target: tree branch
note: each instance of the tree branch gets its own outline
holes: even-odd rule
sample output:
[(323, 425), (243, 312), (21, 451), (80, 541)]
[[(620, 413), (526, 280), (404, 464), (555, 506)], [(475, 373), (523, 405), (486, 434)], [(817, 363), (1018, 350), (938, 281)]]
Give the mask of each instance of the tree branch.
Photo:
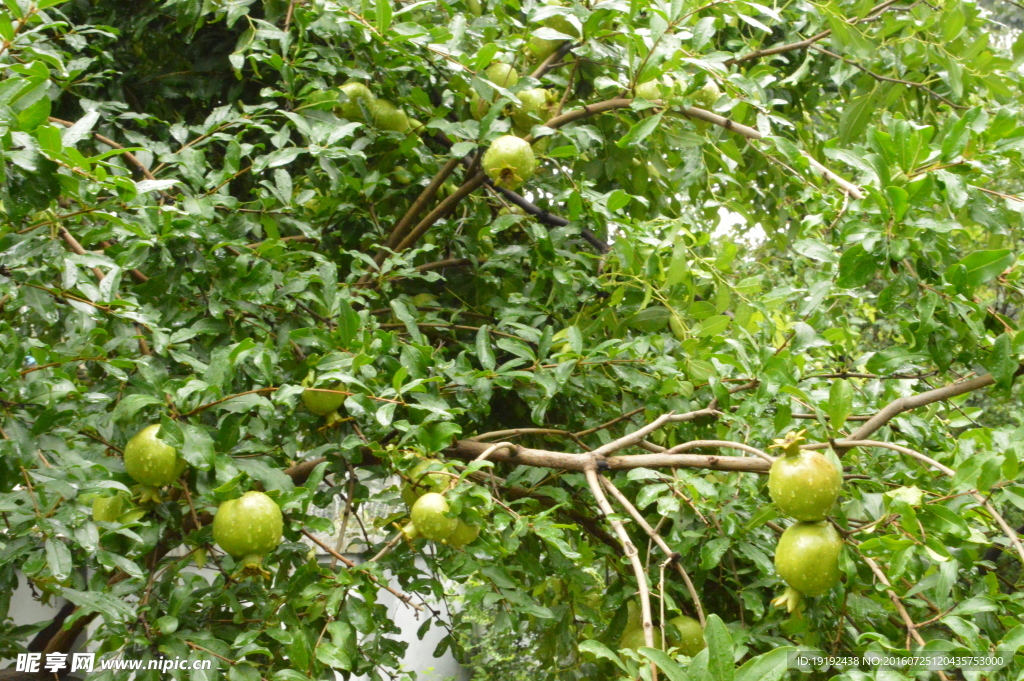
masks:
[[(632, 566), (637, 583), (641, 607), (642, 625), (646, 646), (655, 649), (653, 631), (653, 620), (650, 602), (650, 592), (645, 571), (637, 550), (621, 522), (614, 517), (614, 510), (603, 492), (597, 471), (597, 458), (590, 457), (584, 470), (585, 476), (599, 506), (617, 535)], [(652, 680), (657, 681), (657, 667), (652, 661), (651, 666)]]
[(965, 110), (971, 107), (960, 105), (955, 103), (921, 83), (885, 76), (876, 73), (864, 66), (854, 61), (826, 49), (818, 45), (814, 45), (813, 49), (821, 53), (844, 62), (850, 65), (877, 80), (881, 82), (889, 82), (901, 84), (921, 89), (932, 97), (942, 102), (955, 109)]
[[(544, 126), (556, 128), (577, 120), (609, 111), (629, 107), (633, 100), (625, 98), (613, 98), (597, 104), (584, 106), (556, 117), (546, 122)], [(708, 122), (752, 140), (759, 140), (765, 138), (761, 132), (750, 127), (697, 107), (683, 107), (678, 110), (688, 117)], [(864, 198), (863, 191), (857, 186), (846, 180), (820, 163), (805, 151), (801, 150), (801, 154), (817, 171), (836, 184), (850, 196), (856, 199)], [(652, 103), (660, 104), (662, 100), (652, 100)]]
[(605, 488), (634, 519), (638, 524), (659, 547), (678, 571), (684, 582), (693, 602), (700, 623), (703, 628), (706, 622), (702, 605), (693, 583), (679, 560), (680, 554), (672, 550), (656, 530), (646, 520), (639, 511), (619, 489), (604, 476), (600, 476), (600, 480)]
[(728, 441), (710, 440), (698, 440), (684, 443), (671, 448), (664, 453), (668, 454), (672, 454), (685, 451), (692, 449), (707, 448), (717, 448), (734, 449), (754, 454), (770, 464), (776, 459), (759, 449), (742, 443)]
[[(121, 155), (133, 165), (147, 180), (155, 180), (156, 178), (150, 171), (131, 151), (124, 150), (124, 146), (98, 133), (93, 133), (92, 137), (96, 140), (115, 149), (121, 150)], [(52, 117), (48, 117), (48, 121), (60, 124), (69, 128), (73, 126), (74, 122), (59, 119)]]
[[(767, 473), (770, 467), (769, 463), (758, 458), (686, 454), (655, 453), (608, 457), (598, 455), (597, 460), (604, 462), (610, 470), (629, 470), (637, 468), (693, 468), (734, 472)], [(516, 445), (514, 450), (497, 452), (489, 457), (492, 461), (578, 472), (583, 472), (590, 455), (533, 449)], [(451, 457), (469, 461), (484, 451), (488, 445), (478, 442), (459, 440), (445, 452)]]
[[(348, 568), (356, 568), (357, 564), (338, 552), (305, 529), (301, 529), (301, 533), (337, 560), (341, 562)], [(408, 606), (422, 612), (422, 606), (415, 604), (409, 595), (395, 589), (387, 585), (381, 584), (377, 577), (370, 573), (364, 571), (368, 578), (379, 587), (384, 589), (391, 593)]]
[[(910, 397), (901, 397), (892, 401), (849, 435), (848, 440), (864, 440), (891, 420), (903, 412), (987, 387), (994, 384), (994, 379), (989, 373), (968, 380), (951, 384)], [(837, 455), (842, 457), (848, 449), (840, 447), (835, 450)]]
[[(450, 158), (441, 168), (430, 182), (423, 190), (399, 221), (394, 226), (384, 244), (387, 248), (395, 248), (407, 234), (409, 228), (415, 219), (435, 197), (439, 189), (459, 165), (461, 159)], [(386, 251), (382, 250), (375, 259), (378, 265), (386, 258)]]
[[(871, 558), (862, 554), (861, 556), (875, 575), (878, 580), (886, 587), (886, 592), (891, 601), (894, 605), (907, 628), (908, 635), (912, 636), (919, 646), (924, 647), (926, 643), (921, 636), (916, 626), (902, 602), (884, 573), (875, 561)], [(949, 678), (940, 670), (937, 675), (944, 681)]]
[(421, 220), (412, 231), (403, 238), (395, 249), (397, 251), (402, 251), (413, 246), (432, 225), (456, 208), (459, 202), (483, 184), (486, 176), (483, 172), (479, 171), (464, 182), (455, 193), (445, 199)]
[[(832, 29), (827, 29), (804, 40), (793, 43), (760, 50), (735, 58), (727, 60), (724, 65), (730, 66), (759, 59), (763, 57), (775, 55), (806, 48), (832, 34)], [(852, 26), (862, 22), (872, 20), (900, 0), (887, 0), (868, 11), (868, 15), (863, 18), (855, 18), (846, 22)]]
[[(856, 447), (875, 447), (884, 448), (903, 453), (931, 466), (949, 477), (955, 477), (956, 471), (916, 451), (901, 445), (885, 442), (866, 440), (843, 440), (835, 442), (833, 446), (841, 446), (846, 450)], [(1018, 534), (995, 508), (987, 498), (977, 492), (971, 492), (971, 496), (988, 511), (1007, 537), (1012, 545), (1017, 551), (1023, 565), (1024, 563), (1024, 547)]]

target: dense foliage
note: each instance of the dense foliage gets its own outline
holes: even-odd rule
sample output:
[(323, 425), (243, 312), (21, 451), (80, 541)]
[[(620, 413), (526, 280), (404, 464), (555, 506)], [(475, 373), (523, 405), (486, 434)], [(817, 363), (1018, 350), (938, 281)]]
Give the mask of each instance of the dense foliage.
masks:
[[(449, 628), (443, 643), (481, 679), (780, 679), (793, 646), (830, 652), (909, 649), (1008, 654), (991, 679), (1021, 679), (1024, 639), (1020, 525), (1024, 504), (1020, 413), (1014, 386), (1024, 346), (1021, 326), (1023, 38), (1006, 50), (989, 37), (1011, 25), (962, 0), (790, 3), (612, 0), (553, 4), (465, 0), (170, 0), (128, 4), (109, 0), (6, 0), (0, 14), (0, 409), (0, 660), (27, 649), (63, 653), (88, 622), (102, 654), (214, 658), (213, 672), (172, 672), (176, 678), (286, 681), (343, 674), (397, 679), (405, 645), (379, 596), (386, 583), (431, 625)], [(772, 563), (778, 537), (790, 523), (770, 504), (763, 453), (775, 438), (806, 427), (807, 444), (844, 468), (846, 480), (831, 518), (843, 538), (840, 585), (791, 612), (769, 605), (785, 588)], [(269, 578), (247, 573), (213, 542), (211, 518), (219, 505), (252, 490), (267, 492), (284, 513), (284, 540), (261, 561)], [(406, 537), (401, 487), (424, 457), (436, 458), (451, 513), (482, 533), (463, 549)], [(649, 602), (655, 627), (681, 614), (706, 619), (706, 649), (690, 659), (672, 648), (617, 650), (632, 609)], [(189, 465), (178, 482), (153, 494), (127, 476), (122, 455), (127, 440), (152, 423)], [(486, 181), (479, 160), (493, 139), (532, 133), (538, 169), (515, 193)], [(305, 539), (333, 529), (317, 512), (335, 501), (366, 525), (361, 564), (317, 562)], [(43, 601), (59, 595), (77, 606), (59, 633), (12, 625), (8, 594), (27, 579)], [(303, 406), (307, 387), (345, 396), (339, 412), (322, 417)], [(837, 672), (843, 678), (899, 678), (919, 672), (868, 667)], [(519, 82), (500, 86), (485, 75), (495, 60), (515, 65)], [(540, 88), (531, 116), (516, 116), (517, 92)], [(365, 519), (359, 509), (384, 503), (392, 513)], [(448, 624), (431, 605), (445, 600), (457, 614)]]

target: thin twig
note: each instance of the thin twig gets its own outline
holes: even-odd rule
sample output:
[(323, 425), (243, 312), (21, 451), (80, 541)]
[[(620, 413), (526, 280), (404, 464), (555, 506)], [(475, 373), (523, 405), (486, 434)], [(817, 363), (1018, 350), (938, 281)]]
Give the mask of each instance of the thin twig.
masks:
[(924, 84), (881, 75), (874, 72), (862, 65), (852, 60), (830, 51), (818, 45), (815, 45), (811, 48), (826, 55), (842, 61), (860, 70), (875, 79), (882, 82), (890, 82), (909, 86), (921, 89), (934, 98), (956, 109), (965, 110), (970, 107), (957, 104), (924, 85)]
[[(889, 449), (903, 453), (931, 466), (949, 477), (955, 476), (956, 472), (948, 467), (923, 454), (904, 446), (883, 442), (867, 440), (843, 440), (836, 441), (835, 445), (848, 449), (854, 447), (877, 447)], [(970, 493), (991, 515), (1016, 550), (1023, 564), (1024, 562), (1024, 545), (1016, 531), (995, 508), (988, 499), (979, 493), (974, 492)]]
[(755, 455), (766, 461), (770, 464), (774, 462), (775, 458), (759, 449), (742, 443), (728, 441), (708, 440), (698, 440), (684, 443), (673, 447), (665, 452), (669, 454), (686, 451), (693, 449), (714, 447), (719, 448), (734, 449), (747, 452)]
[[(908, 612), (886, 576), (876, 562), (868, 556), (860, 555), (878, 579), (886, 588), (886, 592), (906, 626), (909, 634), (917, 642), (919, 646), (924, 647), (926, 643), (920, 634), (917, 627), (914, 623)], [(941, 680), (949, 679), (941, 670), (938, 674)]]
[[(387, 585), (381, 583), (377, 577), (371, 573), (364, 571), (363, 573), (375, 584), (391, 593), (408, 606), (418, 611), (422, 611), (423, 607), (413, 602), (410, 596)], [(300, 532), (330, 554), (330, 555), (350, 568), (354, 568), (358, 565), (344, 556), (303, 528)]]
[[(832, 29), (827, 29), (804, 40), (793, 43), (760, 50), (738, 57), (727, 60), (724, 65), (730, 66), (759, 59), (763, 57), (775, 55), (806, 48), (832, 34)], [(870, 10), (868, 15), (863, 18), (855, 18), (846, 22), (852, 25), (873, 19), (900, 0), (887, 0)]]

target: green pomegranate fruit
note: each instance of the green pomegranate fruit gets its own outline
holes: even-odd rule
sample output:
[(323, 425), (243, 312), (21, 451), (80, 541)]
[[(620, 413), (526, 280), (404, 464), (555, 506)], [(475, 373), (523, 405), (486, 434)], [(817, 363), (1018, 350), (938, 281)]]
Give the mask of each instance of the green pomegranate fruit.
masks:
[(785, 530), (779, 540), (775, 555), (775, 566), (780, 577), (794, 590), (808, 596), (818, 596), (828, 592), (840, 579), (839, 558), (843, 543), (837, 531), (827, 522), (806, 523), (798, 522)]
[(413, 175), (404, 166), (396, 166), (392, 173), (392, 177), (398, 184), (407, 185), (413, 181)]
[(386, 100), (376, 100), (369, 105), (369, 110), (372, 116), (373, 125), (381, 130), (401, 132), (408, 132), (411, 126), (408, 118), (402, 110), (397, 108), (394, 104)]
[[(336, 392), (325, 392), (320, 390), (307, 388), (302, 392), (302, 400), (307, 409), (311, 412), (318, 415), (326, 415), (336, 411), (344, 402), (346, 395)], [(338, 384), (333, 387), (329, 390), (345, 391), (344, 385)]]
[(495, 62), (488, 67), (485, 72), (488, 80), (497, 85), (506, 89), (514, 87), (519, 82), (519, 75), (516, 69), (512, 65), (500, 62)]
[(528, 134), (533, 125), (541, 124), (546, 121), (550, 113), (549, 90), (542, 88), (533, 88), (516, 93), (521, 105), (515, 109), (512, 115), (513, 124), (519, 130), (524, 131)]
[[(619, 649), (625, 649), (636, 650), (647, 645), (642, 624), (625, 630), (619, 642)], [(660, 629), (656, 628), (653, 631), (654, 648), (662, 649), (662, 638)]]
[(842, 474), (835, 465), (818, 452), (799, 449), (799, 442), (803, 439), (801, 435), (790, 433), (773, 446), (783, 448), (783, 455), (776, 459), (770, 470), (768, 482), (769, 494), (781, 513), (801, 521), (823, 521), (839, 496), (842, 484)]
[(480, 530), (479, 526), (473, 526), (466, 523), (461, 520), (457, 520), (457, 524), (454, 531), (448, 537), (444, 542), (449, 546), (455, 548), (461, 548), (472, 542), (478, 537)]
[(703, 634), (703, 629), (698, 621), (686, 616), (680, 616), (667, 621), (667, 637), (670, 645), (678, 648), (681, 653), (689, 657), (693, 657), (703, 649), (706, 645)]
[(536, 168), (536, 162), (532, 146), (522, 139), (513, 135), (506, 135), (495, 139), (484, 155), (482, 162), (484, 170), (497, 186), (515, 189), (533, 176)]
[(467, 0), (467, 7), (474, 16), (482, 16), (484, 8), (480, 0)]
[(124, 499), (119, 493), (112, 496), (96, 497), (92, 503), (92, 517), (95, 522), (116, 522), (123, 511), (124, 505)]
[(525, 48), (527, 54), (537, 61), (541, 63), (557, 50), (561, 43), (561, 41), (545, 39), (537, 37), (532, 37)]
[[(525, 49), (530, 56), (538, 61), (542, 61), (546, 59), (559, 48), (563, 41), (555, 39), (546, 39), (532, 36)], [(555, 15), (545, 19), (541, 22), (542, 26), (576, 38), (580, 37), (579, 32), (573, 24), (563, 15)], [(548, 2), (547, 4), (561, 4)]]
[(491, 102), (482, 98), (474, 89), (470, 94), (470, 110), (471, 114), (475, 120), (481, 120), (488, 112), (491, 106)]
[[(486, 69), (483, 75), (491, 82), (503, 88), (510, 88), (519, 82), (519, 75), (515, 68), (509, 64), (498, 62), (494, 62)], [(493, 101), (482, 98), (474, 89), (470, 95), (470, 110), (473, 117), (477, 120), (481, 120), (488, 112)]]
[[(635, 88), (635, 96), (651, 101), (658, 100), (664, 100), (668, 104), (675, 104), (679, 102), (680, 98), (679, 94), (681, 89), (679, 82), (672, 75), (666, 74), (659, 78), (651, 80), (638, 84)], [(662, 86), (669, 91), (664, 96), (662, 93)]]
[(338, 89), (346, 95), (346, 100), (335, 107), (335, 111), (340, 117), (355, 121), (360, 121), (364, 118), (362, 109), (360, 105), (361, 100), (365, 106), (370, 107), (376, 98), (366, 85), (358, 82), (351, 82), (343, 85)]
[(449, 510), (449, 506), (443, 495), (435, 492), (428, 492), (419, 498), (411, 508), (411, 520), (420, 536), (435, 541), (441, 541), (448, 538), (456, 529), (458, 522), (457, 518), (450, 518), (445, 515)]
[(425, 459), (416, 464), (408, 473), (409, 481), (403, 485), (401, 493), (402, 499), (410, 509), (420, 497), (429, 492), (442, 492), (450, 478), (442, 473), (432, 472), (430, 471), (442, 471), (443, 463), (435, 459)]
[(173, 483), (185, 471), (186, 463), (178, 454), (177, 450), (160, 440), (158, 436), (160, 425), (156, 424), (145, 427), (129, 440), (124, 449), (124, 463), (128, 475), (141, 484), (156, 487), (161, 487)]
[(692, 94), (693, 103), (696, 107), (708, 110), (711, 109), (721, 96), (721, 92), (716, 83), (712, 81), (708, 81), (703, 87)]
[(283, 519), (281, 511), (276, 502), (264, 493), (256, 491), (249, 491), (237, 499), (226, 501), (220, 505), (214, 517), (213, 526), (213, 539), (225, 552), (237, 558), (262, 556), (274, 550), (281, 541), (283, 529)]

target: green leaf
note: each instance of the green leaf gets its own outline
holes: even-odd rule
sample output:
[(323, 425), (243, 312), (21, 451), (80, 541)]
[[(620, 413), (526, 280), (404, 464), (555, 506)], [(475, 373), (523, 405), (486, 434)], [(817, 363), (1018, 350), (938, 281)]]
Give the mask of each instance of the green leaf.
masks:
[(876, 104), (873, 91), (847, 104), (840, 119), (839, 130), (839, 142), (843, 145), (847, 145), (863, 133), (875, 112)]
[(963, 267), (966, 271), (964, 276), (967, 285), (974, 287), (985, 283), (999, 276), (1003, 271), (1012, 266), (1016, 259), (1012, 251), (1008, 249), (997, 249), (997, 250), (975, 251), (950, 267)]
[(383, 33), (387, 31), (391, 25), (392, 15), (393, 11), (390, 0), (376, 0), (376, 15), (378, 30)]
[(725, 315), (716, 315), (704, 320), (696, 333), (697, 337), (705, 337), (714, 336), (723, 333), (729, 326), (731, 322), (731, 318)]
[(957, 120), (943, 140), (942, 145), (942, 160), (948, 162), (954, 160), (963, 153), (970, 138), (970, 132), (966, 116), (964, 118)]
[(778, 681), (785, 676), (789, 668), (789, 657), (796, 649), (789, 646), (784, 646), (747, 660), (736, 672), (735, 681)]
[(701, 545), (700, 552), (701, 561), (700, 565), (702, 570), (710, 570), (720, 563), (722, 557), (730, 545), (730, 540), (725, 537), (717, 537)]
[(66, 587), (63, 591), (63, 597), (82, 608), (83, 613), (94, 612), (99, 613), (109, 624), (133, 620), (135, 616), (134, 608), (119, 597), (97, 592), (86, 592)]
[(848, 380), (835, 379), (830, 389), (828, 404), (828, 413), (832, 428), (837, 431), (844, 425), (847, 418), (852, 412), (853, 395), (854, 391)]
[(637, 650), (639, 654), (654, 662), (669, 681), (689, 681), (689, 677), (681, 666), (661, 650), (645, 647), (641, 647)]
[(290, 491), (295, 487), (291, 478), (279, 469), (270, 465), (266, 462), (256, 458), (238, 458), (233, 461), (234, 466), (262, 484), (265, 490), (278, 490), (284, 492)]
[(627, 326), (645, 331), (657, 331), (665, 328), (671, 313), (667, 308), (659, 305), (650, 307), (639, 312), (629, 318), (626, 322)]
[(450, 445), (455, 436), (459, 435), (462, 431), (461, 427), (457, 424), (449, 422), (433, 422), (420, 427), (415, 431), (417, 439), (428, 454), (438, 452)]
[(988, 360), (985, 365), (999, 386), (1007, 388), (1012, 384), (1015, 373), (1020, 365), (1012, 347), (1012, 340), (1009, 333), (1003, 333), (994, 341)]
[(909, 196), (906, 190), (901, 187), (891, 186), (885, 188), (886, 194), (896, 222), (901, 222), (906, 214), (909, 207), (908, 201)]
[(858, 243), (844, 250), (839, 262), (839, 274), (836, 284), (843, 288), (857, 288), (864, 285), (873, 279), (877, 270), (878, 263), (877, 258), (869, 253)]
[(817, 261), (831, 263), (837, 262), (837, 257), (833, 250), (828, 246), (822, 242), (816, 239), (802, 239), (792, 243), (792, 249), (796, 252), (806, 257)]
[(71, 554), (68, 548), (62, 541), (51, 539), (46, 539), (45, 546), (47, 564), (52, 574), (56, 580), (62, 581), (68, 578), (74, 566)]
[(261, 677), (260, 672), (252, 665), (244, 662), (239, 664), (228, 667), (227, 676), (228, 681), (260, 681)]
[(713, 681), (733, 681), (735, 671), (733, 641), (726, 626), (717, 614), (712, 614), (708, 616), (704, 634), (708, 650), (708, 671)]
[(417, 344), (423, 344), (423, 338), (418, 326), (416, 318), (402, 302), (398, 300), (392, 300), (390, 304), (397, 318), (404, 324), (410, 335)]
[(637, 145), (651, 135), (659, 126), (664, 113), (660, 112), (634, 124), (627, 133), (616, 143), (619, 148), (624, 148)]
[(338, 338), (338, 342), (341, 347), (349, 347), (356, 338), (360, 328), (360, 319), (358, 313), (354, 310), (349, 302), (345, 300), (341, 300), (338, 304), (338, 312), (334, 319), (336, 326), (336, 333)]
[(609, 196), (607, 200), (607, 208), (610, 212), (614, 212), (626, 207), (632, 200), (632, 196), (622, 190), (616, 189)]
[(930, 359), (928, 355), (923, 353), (912, 353), (905, 348), (897, 346), (885, 349), (872, 355), (864, 366), (869, 372), (885, 374), (909, 368), (915, 364), (922, 363)]
[(116, 422), (125, 423), (133, 419), (137, 413), (147, 406), (158, 405), (164, 405), (164, 400), (152, 395), (140, 394), (132, 394), (125, 397), (118, 402), (112, 413), (112, 419)]
[(490, 334), (488, 325), (483, 325), (476, 334), (476, 347), (478, 360), (483, 368), (490, 371), (494, 370), (496, 366), (496, 359), (491, 344)]
[(619, 657), (606, 646), (598, 641), (594, 640), (585, 640), (579, 644), (579, 651), (582, 653), (588, 653), (599, 659), (605, 659), (612, 662), (621, 669), (624, 673), (628, 673), (628, 670)]

